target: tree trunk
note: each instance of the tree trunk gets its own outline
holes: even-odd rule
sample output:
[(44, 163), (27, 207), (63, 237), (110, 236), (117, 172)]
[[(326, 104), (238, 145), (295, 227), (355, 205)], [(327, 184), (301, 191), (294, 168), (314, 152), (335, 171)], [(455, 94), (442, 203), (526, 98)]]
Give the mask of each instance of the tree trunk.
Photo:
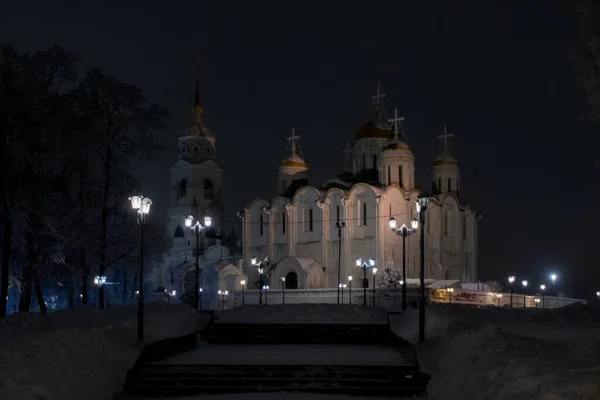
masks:
[(72, 308), (74, 305), (74, 285), (72, 279), (69, 279), (67, 285), (68, 283), (67, 292), (68, 290), (67, 306), (68, 308)]
[(35, 293), (40, 311), (42, 315), (46, 314), (47, 312), (47, 307), (44, 300), (43, 295), (39, 274), (39, 272), (36, 272), (34, 277), (35, 289)]
[(32, 298), (32, 290), (33, 270), (36, 259), (35, 249), (33, 243), (33, 235), (30, 233), (25, 233), (27, 253), (27, 259), (24, 268), (24, 272), (22, 276), (19, 306), (19, 312), (29, 312)]
[(12, 238), (12, 222), (9, 217), (3, 220), (4, 230), (2, 252), (2, 261), (0, 279), (0, 318), (6, 317), (9, 280), (9, 268), (11, 257), (12, 248), (11, 244)]
[(124, 268), (123, 281), (123, 305), (126, 305), (127, 303), (127, 267)]
[[(102, 227), (101, 236), (101, 258), (99, 268), (99, 275), (104, 276), (106, 270), (108, 259), (107, 260), (108, 234), (108, 206), (110, 190), (111, 156), (111, 147), (109, 143), (107, 147), (104, 174), (105, 181), (104, 179), (103, 197), (101, 219), (101, 229)], [(98, 291), (99, 307), (100, 309), (104, 308), (104, 285), (98, 285)]]
[(82, 246), (80, 249), (80, 266), (82, 271), (81, 294), (81, 298), (82, 304), (87, 305), (88, 303), (88, 269), (85, 255), (85, 251)]

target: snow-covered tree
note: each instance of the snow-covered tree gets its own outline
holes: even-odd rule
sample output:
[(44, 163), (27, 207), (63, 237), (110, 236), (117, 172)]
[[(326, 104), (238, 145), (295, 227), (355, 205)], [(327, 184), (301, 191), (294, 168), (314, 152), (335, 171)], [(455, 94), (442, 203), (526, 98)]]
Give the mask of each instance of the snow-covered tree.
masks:
[(377, 273), (377, 277), (376, 286), (379, 288), (388, 289), (399, 288), (402, 286), (400, 282), (401, 282), (403, 278), (401, 273), (401, 269), (397, 267), (393, 266), (387, 266), (382, 269), (382, 271)]

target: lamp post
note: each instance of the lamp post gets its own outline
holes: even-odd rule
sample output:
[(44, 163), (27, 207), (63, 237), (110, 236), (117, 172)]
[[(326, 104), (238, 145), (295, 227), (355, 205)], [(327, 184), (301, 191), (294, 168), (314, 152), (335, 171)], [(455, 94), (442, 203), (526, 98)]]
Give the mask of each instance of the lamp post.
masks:
[(536, 308), (538, 308), (540, 301), (540, 299), (539, 298), (535, 298), (534, 301), (536, 305)]
[(526, 308), (526, 289), (528, 285), (528, 281), (527, 280), (523, 280), (522, 282), (523, 290), (524, 308)]
[(497, 299), (497, 306), (500, 307), (500, 299), (502, 298), (502, 294), (501, 293), (497, 293), (496, 295)]
[(363, 288), (363, 306), (367, 306), (367, 290), (368, 286), (367, 271), (369, 267), (375, 267), (375, 259), (371, 257), (368, 261), (363, 263), (362, 258), (358, 258), (357, 260), (356, 258), (356, 266), (358, 267), (362, 267), (363, 271), (363, 280), (362, 284)]
[(546, 286), (547, 285), (544, 284), (540, 285), (540, 286), (542, 297), (542, 308), (545, 308), (545, 292)]
[(451, 304), (452, 298), (452, 294), (454, 291), (454, 289), (452, 288), (448, 288), (446, 289), (449, 294), (449, 304)]
[(246, 304), (245, 303), (245, 292), (246, 280), (244, 279), (240, 281), (240, 283), (242, 287), (242, 305)]
[(351, 306), (352, 302), (352, 284), (353, 276), (351, 275), (348, 276), (349, 292), (349, 303)]
[(185, 224), (187, 228), (193, 229), (195, 236), (196, 240), (195, 251), (195, 264), (194, 287), (193, 306), (197, 311), (199, 304), (199, 253), (200, 237), (202, 230), (211, 225), (212, 221), (210, 217), (206, 216), (204, 218), (204, 227), (198, 220), (194, 222), (194, 217), (190, 214), (185, 220)]
[(263, 287), (263, 291), (265, 291), (265, 305), (268, 305), (268, 293), (269, 287), (270, 286), (266, 285), (264, 286)]
[(429, 198), (425, 191), (422, 191), (417, 199), (417, 210), (419, 214), (420, 236), (420, 283), (419, 306), (419, 342), (425, 342), (425, 286), (424, 288), (425, 273), (425, 215), (429, 202)]
[(263, 259), (264, 260), (258, 261), (256, 257), (252, 257), (251, 260), (251, 264), (257, 267), (257, 271), (259, 275), (259, 304), (262, 304), (262, 292), (264, 289), (264, 276), (265, 268), (269, 266), (270, 261), (268, 256)]
[(285, 277), (281, 277), (282, 287), (282, 304), (285, 304)]
[(218, 293), (221, 297), (221, 311), (225, 310), (224, 309), (225, 301), (225, 297), (229, 294), (227, 290), (218, 290)]
[(411, 228), (408, 228), (406, 224), (404, 224), (399, 228), (396, 227), (397, 225), (395, 218), (391, 217), (389, 221), (389, 225), (393, 232), (402, 237), (402, 249), (403, 253), (402, 274), (402, 310), (406, 312), (407, 303), (406, 280), (406, 238), (416, 232), (418, 228), (419, 223), (416, 219), (411, 221)]
[(339, 290), (340, 288), (341, 294), (341, 301), (343, 304), (343, 300), (344, 288), (345, 288), (348, 286), (344, 283), (340, 283), (338, 286)]
[(557, 274), (553, 273), (550, 276), (552, 283), (552, 290), (555, 294), (556, 296), (557, 292), (556, 294), (555, 282), (557, 278)]
[(516, 276), (510, 276), (508, 277), (510, 292), (510, 307), (513, 308), (513, 286), (512, 286), (516, 278), (514, 277)]
[(373, 277), (372, 296), (372, 304), (374, 308), (376, 304), (375, 296), (376, 298), (376, 274), (378, 270), (376, 267), (373, 267), (372, 270)]
[(340, 304), (340, 289), (341, 289), (339, 285), (341, 284), (341, 251), (342, 245), (341, 247), (342, 239), (342, 233), (341, 235), (342, 230), (345, 226), (345, 222), (338, 222), (340, 221), (336, 222), (336, 227), (338, 231), (338, 272), (337, 277), (338, 283), (337, 300), (337, 304)]
[(149, 213), (152, 200), (141, 195), (139, 196), (133, 196), (129, 198), (132, 208), (137, 214), (138, 222), (140, 225), (140, 269), (138, 302), (137, 331), (138, 340), (142, 341), (144, 337), (144, 228), (146, 215)]

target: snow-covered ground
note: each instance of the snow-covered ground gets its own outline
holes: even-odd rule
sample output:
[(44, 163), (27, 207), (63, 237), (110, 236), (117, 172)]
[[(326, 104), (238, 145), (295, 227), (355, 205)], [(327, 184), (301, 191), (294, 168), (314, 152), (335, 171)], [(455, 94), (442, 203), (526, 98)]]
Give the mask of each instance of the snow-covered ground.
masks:
[(289, 324), (308, 323), (346, 324), (351, 323), (365, 323), (369, 324), (378, 323), (382, 323), (387, 324), (387, 310), (383, 308), (364, 307), (355, 305), (339, 304), (278, 304), (269, 306), (247, 305), (231, 309), (220, 314), (217, 321), (219, 323), (285, 323)]
[[(600, 399), (600, 313), (586, 306), (578, 305), (553, 310), (484, 308), (474, 309), (456, 305), (432, 305), (427, 308), (427, 343), (417, 345), (422, 370), (432, 374), (428, 398), (448, 400), (461, 399), (512, 400), (539, 399), (543, 400)], [(135, 338), (136, 323), (135, 308), (115, 307), (104, 311), (83, 308), (42, 316), (31, 314), (17, 314), (0, 322), (0, 399), (36, 400), (109, 399), (122, 388), (126, 370), (131, 367), (138, 354)], [(146, 331), (148, 340), (190, 332), (204, 322), (188, 306), (157, 303), (147, 305)], [(270, 320), (330, 322), (348, 320), (354, 315), (360, 321), (382, 321), (377, 309), (332, 311), (330, 305), (324, 307), (312, 305), (311, 312), (305, 312), (303, 317), (290, 317), (293, 312), (286, 306), (269, 306)], [(233, 394), (229, 395), (197, 397), (203, 400), (272, 400), (360, 400), (355, 397), (302, 394)], [(392, 328), (399, 334), (416, 343), (418, 322), (416, 310), (410, 309), (406, 314), (391, 316)], [(222, 314), (222, 321), (241, 321), (241, 309)], [(245, 311), (246, 318), (260, 311)], [(326, 313), (338, 315), (329, 318)]]
[[(536, 399), (551, 400), (600, 399), (600, 312), (584, 305), (574, 305), (554, 310), (532, 309), (505, 309), (494, 307), (477, 309), (451, 305), (432, 305), (427, 308), (426, 344), (417, 344), (422, 370), (432, 374), (432, 380), (428, 388), (429, 395), (434, 399), (452, 400), (456, 399), (517, 400)], [(416, 343), (418, 335), (418, 316), (416, 310), (410, 310), (406, 314), (391, 317), (392, 330)]]
[[(114, 307), (104, 310), (99, 310), (89, 307), (79, 307), (67, 311), (48, 314), (43, 316), (37, 313), (16, 313), (0, 321), (0, 399), (23, 400), (46, 400), (95, 399), (102, 400), (112, 398), (113, 394), (122, 389), (127, 369), (132, 368), (142, 346), (136, 342), (137, 323), (135, 307)], [(191, 332), (202, 323), (199, 315), (186, 305), (168, 305), (162, 302), (146, 304), (145, 340), (149, 342), (162, 338)]]

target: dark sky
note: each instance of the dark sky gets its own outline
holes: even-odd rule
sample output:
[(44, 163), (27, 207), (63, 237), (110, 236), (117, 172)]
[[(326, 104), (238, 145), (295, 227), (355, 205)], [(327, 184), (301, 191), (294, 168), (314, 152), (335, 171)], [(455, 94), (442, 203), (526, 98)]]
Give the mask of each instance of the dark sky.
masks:
[(301, 146), (311, 170), (311, 183), (316, 184), (340, 171), (345, 144), (368, 117), (369, 97), (381, 80), (388, 111), (397, 106), (406, 118), (404, 126), (416, 156), (417, 184), (430, 188), (431, 163), (438, 149), (437, 137), (446, 123), (457, 136), (452, 150), (462, 164), (462, 200), (483, 214), (479, 232), (479, 278), (505, 280), (509, 272), (538, 286), (550, 271), (556, 271), (566, 289), (579, 296), (600, 290), (599, 256), (596, 249), (599, 193), (593, 162), (600, 145), (594, 128), (584, 120), (586, 110), (572, 53), (577, 37), (575, 10), (572, 3), (558, 0), (388, 1), (176, 1), (140, 0), (90, 2), (58, 0), (3, 0), (0, 6), (0, 40), (13, 41), (22, 52), (57, 43), (83, 57), (84, 65), (101, 67), (122, 80), (141, 87), (149, 99), (167, 108), (171, 116), (169, 129), (156, 135), (167, 151), (141, 168), (145, 191), (164, 211), (169, 181), (168, 167), (176, 158), (176, 139), (186, 126), (193, 97), (194, 49), (200, 47), (199, 75), (206, 123), (217, 136), (217, 158), (226, 168), (227, 219), (239, 226), (235, 213), (256, 197), (273, 197), (276, 186), (276, 172), (293, 126), (301, 137)]

